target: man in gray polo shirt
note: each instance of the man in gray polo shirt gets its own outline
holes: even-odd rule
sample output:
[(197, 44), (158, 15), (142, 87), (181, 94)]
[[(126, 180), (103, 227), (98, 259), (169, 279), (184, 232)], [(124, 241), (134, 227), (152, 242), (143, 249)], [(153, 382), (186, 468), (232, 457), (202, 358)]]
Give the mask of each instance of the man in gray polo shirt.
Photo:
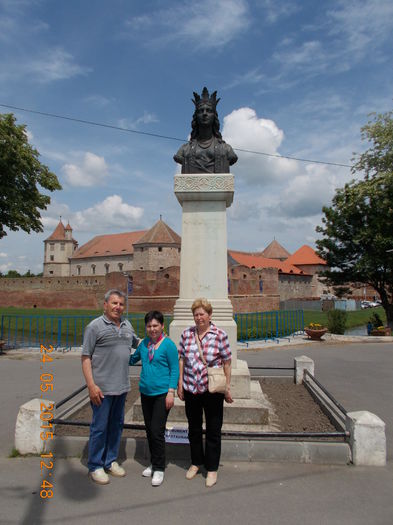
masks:
[(88, 324), (84, 332), (82, 356), (82, 369), (88, 389), (93, 413), (91, 425), (88, 452), (88, 461), (89, 475), (93, 481), (99, 484), (109, 484), (109, 473), (115, 476), (122, 477), (126, 475), (125, 471), (117, 462), (124, 419), (124, 410), (126, 395), (130, 389), (129, 370), (129, 358), (132, 347), (137, 348), (139, 341), (130, 322), (122, 317), (125, 305), (125, 294), (118, 290), (112, 289), (105, 294), (104, 303), (104, 314)]

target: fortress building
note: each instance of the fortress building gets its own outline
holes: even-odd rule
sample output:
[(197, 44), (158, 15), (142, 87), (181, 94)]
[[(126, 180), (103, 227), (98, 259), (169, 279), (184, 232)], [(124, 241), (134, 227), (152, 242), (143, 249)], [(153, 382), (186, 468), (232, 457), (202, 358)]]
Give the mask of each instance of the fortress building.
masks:
[(72, 276), (100, 276), (115, 272), (129, 272), (133, 270), (146, 270), (157, 271), (172, 266), (180, 266), (181, 237), (160, 219), (151, 229), (138, 231), (96, 236), (78, 249), (78, 244), (72, 237), (72, 229), (68, 223), (65, 228), (61, 220), (52, 235), (44, 241), (45, 246), (43, 277)]
[(60, 219), (59, 223), (54, 231), (44, 242), (44, 252), (43, 275), (46, 276), (70, 276), (70, 260), (78, 246), (77, 241), (72, 236), (72, 229), (69, 223), (65, 227)]
[[(70, 224), (65, 225), (60, 220), (53, 233), (44, 242), (44, 268), (43, 277), (11, 279), (7, 278), (0, 279), (0, 300), (4, 306), (67, 308), (100, 308), (104, 292), (110, 288), (128, 289), (130, 311), (143, 312), (157, 308), (166, 313), (171, 313), (179, 296), (181, 237), (160, 218), (150, 229), (137, 231), (96, 236), (80, 247), (73, 237)], [(275, 310), (279, 308), (280, 302), (295, 299), (307, 300), (319, 298), (325, 289), (318, 279), (318, 273), (326, 269), (326, 263), (318, 257), (313, 249), (306, 245), (291, 254), (274, 239), (263, 252), (245, 252), (228, 249), (228, 297), (232, 303), (234, 312), (245, 312)]]

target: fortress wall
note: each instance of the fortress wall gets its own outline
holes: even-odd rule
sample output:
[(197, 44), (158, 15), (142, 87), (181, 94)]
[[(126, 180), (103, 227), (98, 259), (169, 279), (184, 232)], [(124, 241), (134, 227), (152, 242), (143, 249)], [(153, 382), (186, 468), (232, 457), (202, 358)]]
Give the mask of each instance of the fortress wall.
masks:
[[(6, 307), (12, 306), (17, 307), (31, 308), (35, 306), (39, 308), (80, 309), (101, 309), (105, 292), (109, 289), (116, 288), (125, 292), (127, 287), (127, 278), (120, 272), (112, 272), (105, 276), (43, 277), (10, 279), (6, 278), (0, 278), (0, 305)], [(152, 309), (158, 309), (166, 313), (172, 313), (175, 302), (179, 295), (179, 287), (180, 269), (177, 265), (158, 271), (146, 271), (134, 270), (129, 273), (129, 278), (132, 283), (132, 290), (129, 296), (129, 312), (145, 312)], [(278, 274), (276, 270), (270, 269), (260, 271), (245, 267), (237, 268), (229, 282), (230, 293), (229, 297), (233, 304), (234, 312), (244, 312), (265, 311), (279, 309), (279, 297), (277, 293)], [(259, 276), (263, 276), (263, 293), (260, 292)]]
[(229, 296), (233, 306), (233, 313), (240, 313), (259, 312), (266, 311), (279, 310), (280, 299), (279, 295), (267, 295), (263, 294), (253, 295), (237, 295)]
[(309, 275), (302, 275), (280, 274), (278, 284), (278, 291), (281, 301), (284, 301), (290, 299), (297, 299), (311, 298), (313, 295), (312, 290), (313, 276)]

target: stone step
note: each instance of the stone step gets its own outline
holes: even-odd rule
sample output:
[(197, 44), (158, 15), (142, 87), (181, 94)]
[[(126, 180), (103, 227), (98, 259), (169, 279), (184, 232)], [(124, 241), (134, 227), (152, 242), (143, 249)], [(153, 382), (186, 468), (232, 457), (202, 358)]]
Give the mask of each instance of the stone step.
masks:
[[(269, 411), (273, 410), (263, 394), (259, 381), (251, 381), (250, 385), (251, 395), (250, 399), (240, 398), (235, 398), (234, 403), (230, 404), (224, 403), (224, 424), (226, 429), (230, 430), (231, 425), (266, 425), (269, 423)], [(181, 423), (187, 426), (187, 420), (185, 414), (184, 403), (176, 395), (174, 407), (171, 409), (168, 420), (168, 426), (172, 426), (176, 423), (176, 426), (182, 427)], [(125, 416), (125, 422), (143, 424), (143, 417), (140, 396)], [(255, 428), (252, 430), (257, 430), (260, 428)]]

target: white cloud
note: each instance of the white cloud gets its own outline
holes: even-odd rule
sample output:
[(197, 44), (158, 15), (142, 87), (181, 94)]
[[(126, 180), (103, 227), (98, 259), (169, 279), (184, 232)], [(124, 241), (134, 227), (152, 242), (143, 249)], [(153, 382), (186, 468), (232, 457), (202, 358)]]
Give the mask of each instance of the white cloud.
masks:
[[(275, 155), (279, 155), (278, 150), (284, 138), (284, 132), (271, 120), (259, 118), (253, 109), (245, 107), (235, 110), (224, 118), (223, 137), (232, 147), (252, 151)], [(238, 151), (239, 160), (233, 169), (237, 176), (249, 184), (260, 184), (285, 179), (298, 171), (296, 162), (288, 159)]]
[(49, 49), (43, 53), (37, 58), (29, 60), (29, 62), (24, 64), (23, 69), (23, 73), (26, 75), (32, 75), (39, 82), (44, 83), (66, 79), (81, 75), (85, 75), (92, 70), (91, 69), (78, 65), (75, 61), (73, 56), (62, 48), (56, 48), (52, 49)]
[(298, 6), (293, 2), (281, 0), (278, 3), (277, 0), (260, 0), (259, 5), (264, 8), (264, 15), (269, 23), (275, 23), (279, 19), (289, 16), (299, 10), (299, 6)]
[(108, 167), (104, 158), (96, 155), (90, 152), (86, 152), (81, 160), (79, 164), (67, 164), (63, 165), (62, 169), (68, 182), (71, 186), (82, 187), (88, 187), (102, 185), (108, 177)]
[(78, 231), (93, 231), (102, 233), (109, 230), (114, 229), (118, 231), (120, 229), (126, 229), (131, 230), (139, 224), (144, 212), (143, 208), (130, 205), (124, 202), (121, 196), (113, 195), (108, 197), (103, 201), (85, 210), (74, 213), (71, 218), (73, 228)]
[(393, 23), (393, 3), (389, 0), (338, 0), (335, 7), (328, 9), (318, 25), (312, 26), (304, 26), (298, 34), (302, 36), (310, 31), (318, 35), (317, 39), (310, 39), (297, 43), (288, 39), (282, 40), (282, 49), (273, 53), (273, 58), (280, 64), (281, 72), (284, 76), (289, 75), (293, 76), (295, 71), (302, 75), (298, 80), (304, 83), (304, 75), (312, 76), (322, 73), (329, 72), (329, 74), (340, 73), (351, 70), (361, 61), (367, 57), (374, 62), (379, 61), (384, 62), (390, 59), (391, 52), (383, 49), (386, 42), (391, 36), (391, 30)]
[(94, 94), (85, 98), (86, 102), (100, 108), (103, 108), (108, 106), (112, 104), (115, 100), (114, 98), (108, 98), (104, 96), (100, 95), (94, 95)]
[(81, 75), (87, 75), (92, 69), (80, 66), (75, 61), (73, 56), (61, 48), (54, 49), (48, 49), (41, 53), (30, 50), (28, 58), (24, 55), (20, 56), (16, 50), (15, 55), (9, 55), (0, 59), (0, 81), (3, 82), (10, 80), (15, 80), (19, 81), (27, 76), (30, 82), (36, 82), (42, 84), (47, 84), (54, 81), (69, 79)]
[(150, 112), (144, 111), (142, 115), (134, 120), (123, 118), (118, 121), (119, 127), (126, 129), (138, 129), (141, 124), (146, 125), (146, 124), (155, 123), (159, 122), (159, 120), (155, 114)]
[(242, 85), (247, 85), (260, 84), (267, 77), (261, 72), (261, 68), (259, 65), (243, 74), (236, 74), (234, 79), (226, 87), (226, 89), (230, 89)]
[(257, 214), (256, 211), (257, 206), (251, 200), (251, 196), (247, 196), (247, 198), (239, 198), (238, 198), (237, 194), (232, 205), (228, 210), (228, 215), (233, 221), (237, 221), (241, 222), (248, 221), (254, 219)]
[(7, 273), (9, 269), (11, 269), (12, 264), (11, 263), (7, 263), (5, 264), (0, 264), (0, 272), (5, 273)]
[(306, 165), (304, 173), (296, 176), (289, 181), (281, 193), (279, 205), (274, 207), (271, 211), (273, 214), (277, 214), (283, 217), (294, 218), (300, 218), (311, 217), (316, 215), (321, 216), (323, 205), (329, 205), (333, 194), (336, 183), (335, 177), (327, 167), (318, 165)]
[(241, 33), (246, 30), (250, 22), (247, 2), (243, 0), (202, 0), (197, 3), (189, 0), (178, 6), (156, 11), (148, 15), (144, 15), (129, 19), (126, 23), (130, 36), (136, 37), (142, 32), (151, 31), (153, 35), (149, 42), (156, 45), (179, 41), (192, 44), (192, 48), (218, 48), (226, 45)]
[(120, 195), (112, 195), (90, 207), (76, 212), (71, 211), (68, 205), (52, 201), (45, 213), (45, 215), (42, 219), (45, 231), (52, 233), (58, 224), (61, 215), (63, 224), (69, 222), (74, 232), (74, 236), (81, 232), (97, 233), (101, 234), (108, 232), (131, 231), (140, 226), (144, 212), (143, 208), (125, 203)]
[(356, 58), (360, 58), (366, 53), (375, 48), (387, 38), (391, 36), (393, 21), (393, 3), (389, 0), (339, 0), (338, 4), (340, 8), (328, 10), (328, 15), (331, 21), (332, 28), (331, 31), (334, 35), (340, 34), (345, 37), (347, 52), (355, 53)]
[[(326, 49), (321, 42), (315, 40), (304, 42), (297, 47), (291, 47), (289, 49), (278, 51), (273, 54), (273, 58), (281, 63), (283, 67), (289, 70), (300, 69), (303, 71), (314, 73), (326, 71), (331, 61), (331, 57)], [(339, 67), (337, 63), (335, 67)]]
[(1, 258), (5, 258), (8, 257), (8, 254), (4, 252), (0, 252), (0, 256)]

